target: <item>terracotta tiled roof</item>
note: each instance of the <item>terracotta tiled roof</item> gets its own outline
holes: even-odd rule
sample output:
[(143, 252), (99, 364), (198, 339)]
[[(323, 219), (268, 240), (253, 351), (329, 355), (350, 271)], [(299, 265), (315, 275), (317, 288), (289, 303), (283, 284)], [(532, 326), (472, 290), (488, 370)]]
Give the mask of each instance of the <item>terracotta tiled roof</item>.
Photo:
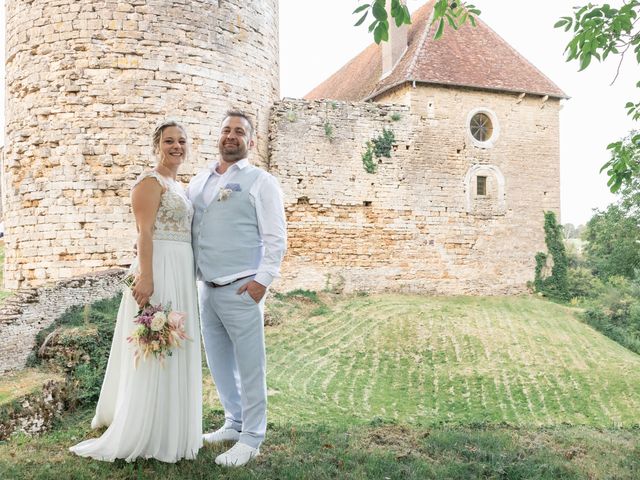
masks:
[(478, 18), (476, 28), (466, 24), (457, 31), (447, 28), (440, 40), (432, 40), (436, 25), (430, 25), (434, 1), (432, 0), (413, 13), (408, 35), (408, 49), (389, 75), (381, 80), (382, 64), (380, 45), (372, 44), (328, 79), (306, 95), (305, 99), (319, 99), (323, 98), (350, 101), (356, 101), (374, 99), (390, 88), (408, 82), (418, 82), (542, 95), (560, 98), (567, 98), (566, 94), (548, 78), (519, 54)]

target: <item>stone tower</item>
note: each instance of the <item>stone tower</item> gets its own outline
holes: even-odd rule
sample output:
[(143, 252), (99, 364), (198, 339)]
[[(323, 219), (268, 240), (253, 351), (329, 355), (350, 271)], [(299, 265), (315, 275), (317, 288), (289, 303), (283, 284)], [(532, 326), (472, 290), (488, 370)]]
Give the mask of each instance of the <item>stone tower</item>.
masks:
[(238, 107), (255, 117), (260, 161), (266, 162), (270, 108), (278, 96), (278, 0), (65, 0), (6, 0), (6, 120), (4, 161), (2, 166), (5, 237), (6, 245), (5, 288), (16, 289), (129, 263), (135, 234), (130, 211), (129, 188), (138, 174), (153, 163), (149, 138), (155, 124), (163, 118), (174, 118), (186, 124), (192, 145), (191, 161), (182, 170), (185, 179), (215, 157), (217, 132), (222, 113), (230, 107)]

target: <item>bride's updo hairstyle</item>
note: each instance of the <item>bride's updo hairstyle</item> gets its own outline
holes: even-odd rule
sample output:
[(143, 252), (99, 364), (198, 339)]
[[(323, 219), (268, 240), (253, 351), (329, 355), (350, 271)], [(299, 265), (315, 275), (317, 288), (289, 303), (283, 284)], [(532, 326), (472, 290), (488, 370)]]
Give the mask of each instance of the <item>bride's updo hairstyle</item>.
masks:
[(155, 129), (152, 136), (152, 142), (153, 152), (156, 156), (160, 151), (160, 143), (162, 138), (162, 134), (165, 129), (169, 127), (179, 127), (187, 138), (187, 134), (185, 128), (177, 122), (173, 120), (166, 120), (159, 124)]

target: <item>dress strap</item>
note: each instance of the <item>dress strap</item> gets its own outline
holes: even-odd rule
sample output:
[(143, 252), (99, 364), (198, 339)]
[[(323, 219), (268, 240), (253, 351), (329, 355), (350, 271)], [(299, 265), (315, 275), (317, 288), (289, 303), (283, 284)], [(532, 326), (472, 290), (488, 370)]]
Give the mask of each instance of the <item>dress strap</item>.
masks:
[(156, 179), (165, 192), (169, 187), (169, 186), (165, 178), (161, 174), (154, 170), (147, 170), (140, 174), (134, 183), (132, 188), (136, 186), (143, 180), (147, 178), (152, 178)]

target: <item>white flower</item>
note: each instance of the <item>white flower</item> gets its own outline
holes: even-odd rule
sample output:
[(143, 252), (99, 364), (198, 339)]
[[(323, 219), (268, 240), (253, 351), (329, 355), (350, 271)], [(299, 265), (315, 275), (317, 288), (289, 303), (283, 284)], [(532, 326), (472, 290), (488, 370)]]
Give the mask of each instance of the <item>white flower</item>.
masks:
[(229, 188), (222, 188), (219, 193), (217, 201), (223, 201), (227, 200), (230, 196), (233, 190)]
[(154, 315), (150, 325), (151, 330), (155, 331), (159, 331), (163, 329), (166, 323), (167, 319), (167, 318), (165, 313), (161, 311), (162, 312), (156, 312)]

